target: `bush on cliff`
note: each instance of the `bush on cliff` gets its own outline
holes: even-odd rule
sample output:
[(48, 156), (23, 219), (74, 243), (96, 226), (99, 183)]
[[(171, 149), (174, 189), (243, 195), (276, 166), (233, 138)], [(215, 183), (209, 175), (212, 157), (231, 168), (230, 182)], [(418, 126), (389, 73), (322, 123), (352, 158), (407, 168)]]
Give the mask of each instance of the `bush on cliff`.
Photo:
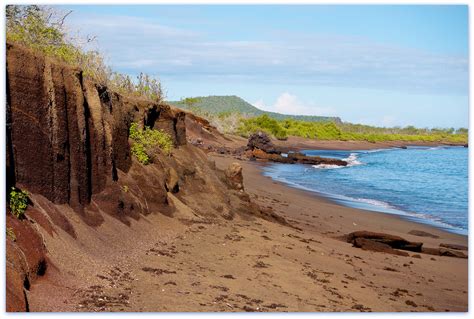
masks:
[(9, 206), (13, 215), (18, 218), (21, 219), (24, 215), (25, 210), (27, 209), (28, 203), (28, 193), (25, 191), (17, 189), (14, 187), (12, 187), (9, 196)]
[(173, 142), (171, 137), (166, 133), (162, 131), (153, 129), (146, 127), (144, 129), (140, 128), (137, 123), (132, 123), (129, 132), (129, 136), (133, 142), (131, 149), (132, 154), (137, 158), (140, 163), (146, 165), (152, 162), (152, 158), (153, 154), (157, 147), (166, 155), (170, 154), (173, 147)]
[(8, 42), (22, 44), (36, 51), (82, 69), (84, 75), (103, 85), (119, 93), (148, 98), (158, 102), (164, 100), (164, 93), (160, 80), (143, 73), (133, 79), (128, 75), (114, 72), (106, 64), (102, 54), (96, 50), (87, 50), (83, 47), (94, 41), (96, 37), (89, 37), (85, 39), (72, 38), (68, 36), (65, 26), (65, 20), (72, 12), (62, 12), (46, 6), (32, 5), (7, 5), (6, 10), (6, 36)]

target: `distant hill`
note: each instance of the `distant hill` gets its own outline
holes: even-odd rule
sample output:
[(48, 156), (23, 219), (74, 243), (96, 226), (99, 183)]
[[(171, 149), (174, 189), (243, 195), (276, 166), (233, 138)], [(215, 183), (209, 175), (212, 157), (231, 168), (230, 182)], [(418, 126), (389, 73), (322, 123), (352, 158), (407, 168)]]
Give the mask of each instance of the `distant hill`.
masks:
[(229, 113), (239, 113), (254, 116), (265, 114), (275, 119), (281, 120), (284, 119), (291, 119), (314, 122), (324, 122), (331, 121), (339, 123), (341, 122), (339, 117), (316, 116), (306, 115), (289, 115), (265, 111), (259, 109), (237, 96), (208, 96), (206, 97), (198, 97), (185, 99), (181, 101), (168, 101), (168, 103), (176, 106), (176, 107), (192, 111), (198, 111), (212, 114)]

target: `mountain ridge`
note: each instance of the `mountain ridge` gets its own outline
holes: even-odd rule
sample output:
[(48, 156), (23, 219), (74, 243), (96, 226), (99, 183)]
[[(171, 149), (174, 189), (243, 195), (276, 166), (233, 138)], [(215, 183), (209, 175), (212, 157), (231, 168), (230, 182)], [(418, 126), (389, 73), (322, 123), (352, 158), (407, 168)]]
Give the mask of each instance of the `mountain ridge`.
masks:
[(212, 95), (208, 96), (201, 96), (190, 98), (186, 98), (179, 101), (168, 101), (167, 103), (183, 109), (194, 111), (199, 110), (199, 111), (213, 114), (228, 113), (235, 113), (246, 114), (252, 116), (258, 116), (266, 114), (272, 118), (280, 120), (285, 119), (290, 119), (314, 122), (333, 122), (340, 123), (341, 119), (337, 117), (310, 115), (293, 115), (267, 111), (262, 110), (249, 103), (243, 99), (235, 95)]

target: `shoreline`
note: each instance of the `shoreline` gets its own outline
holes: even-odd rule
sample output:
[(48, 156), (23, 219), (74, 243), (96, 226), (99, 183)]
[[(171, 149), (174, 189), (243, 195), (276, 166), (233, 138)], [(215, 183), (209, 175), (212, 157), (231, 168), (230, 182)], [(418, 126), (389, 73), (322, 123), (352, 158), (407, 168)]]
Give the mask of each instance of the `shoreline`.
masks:
[[(344, 207), (361, 210), (362, 211), (379, 213), (390, 216), (395, 216), (403, 220), (414, 223), (428, 226), (450, 233), (468, 237), (468, 231), (461, 228), (455, 228), (454, 226), (441, 222), (439, 222), (418, 216), (417, 215), (422, 215), (421, 213), (405, 211), (394, 207), (392, 208), (384, 208), (381, 206), (364, 202), (358, 202), (354, 199), (349, 197), (346, 199), (337, 197), (342, 195), (333, 194), (327, 193), (327, 194), (310, 189), (304, 187), (287, 181), (278, 180), (270, 176), (265, 175), (265, 170), (260, 167), (260, 173), (262, 177), (266, 177), (286, 187), (300, 191), (307, 192), (309, 196), (315, 196), (319, 198)], [(372, 201), (377, 199), (368, 199)], [(261, 164), (266, 165), (266, 162)]]
[[(234, 162), (238, 162), (243, 168), (243, 181), (245, 190), (256, 203), (263, 207), (271, 207), (273, 211), (298, 228), (297, 233), (300, 237), (315, 239), (312, 243), (300, 238), (304, 245), (286, 246), (274, 245), (272, 249), (290, 249), (286, 260), (300, 261), (305, 255), (309, 258), (302, 266), (311, 263), (325, 274), (331, 274), (332, 279), (326, 278), (316, 283), (330, 294), (327, 299), (330, 303), (339, 299), (338, 312), (346, 300), (358, 301), (356, 305), (350, 308), (361, 307), (370, 311), (391, 311), (442, 312), (447, 311), (468, 312), (468, 259), (429, 255), (425, 253), (408, 252), (408, 256), (396, 256), (386, 253), (357, 248), (341, 239), (346, 235), (356, 231), (367, 231), (398, 236), (412, 242), (422, 242), (424, 248), (436, 248), (443, 244), (450, 244), (468, 246), (468, 236), (449, 232), (431, 225), (423, 224), (394, 215), (344, 206), (316, 193), (291, 187), (262, 174), (265, 163), (240, 160), (230, 156), (214, 154), (209, 156), (221, 170)], [(272, 239), (277, 238), (273, 231), (264, 232)], [(253, 245), (258, 246), (260, 241), (254, 240)], [(285, 267), (286, 271), (298, 271)]]
[[(285, 194), (289, 197), (294, 197), (295, 195), (308, 201), (313, 205), (318, 205), (323, 206), (316, 212), (321, 213), (324, 208), (328, 208), (330, 212), (335, 211), (346, 214), (349, 217), (354, 217), (362, 222), (352, 226), (359, 226), (366, 225), (368, 231), (376, 231), (375, 228), (384, 231), (391, 231), (396, 233), (402, 237), (409, 239), (420, 239), (420, 237), (410, 235), (406, 233), (412, 229), (421, 230), (434, 234), (442, 238), (452, 240), (457, 244), (468, 245), (468, 235), (451, 232), (447, 230), (431, 224), (419, 222), (400, 215), (347, 206), (317, 192), (294, 187), (273, 179), (269, 176), (265, 176), (262, 166), (267, 164), (264, 162), (251, 162), (238, 160), (232, 157), (212, 154), (210, 157), (216, 161), (216, 164), (222, 168), (234, 161), (242, 165), (243, 169), (245, 189), (251, 193), (255, 192), (259, 186), (263, 186), (268, 189), (273, 188), (278, 188), (272, 193)], [(347, 229), (347, 232), (358, 230), (364, 230), (359, 227), (348, 227), (345, 225), (340, 229)], [(427, 243), (432, 244), (433, 240), (427, 240)], [(252, 187), (254, 183), (258, 187)], [(283, 216), (287, 218), (291, 216)]]

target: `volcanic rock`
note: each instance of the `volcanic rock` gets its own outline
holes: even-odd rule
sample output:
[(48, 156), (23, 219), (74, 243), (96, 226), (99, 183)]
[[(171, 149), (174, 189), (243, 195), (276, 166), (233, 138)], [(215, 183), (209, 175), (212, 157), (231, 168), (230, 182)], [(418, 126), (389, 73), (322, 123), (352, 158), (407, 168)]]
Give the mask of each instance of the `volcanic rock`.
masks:
[(266, 153), (271, 154), (278, 154), (282, 153), (275, 147), (271, 140), (266, 133), (262, 132), (258, 132), (251, 135), (248, 140), (247, 147), (248, 150), (260, 149)]
[(288, 156), (289, 159), (295, 162), (303, 164), (316, 165), (318, 165), (323, 164), (328, 165), (347, 166), (348, 163), (345, 161), (337, 159), (319, 157), (317, 156), (307, 156), (301, 153), (289, 153)]
[(455, 250), (463, 250), (467, 251), (468, 249), (468, 247), (463, 245), (452, 244), (446, 243), (440, 243), (439, 246), (445, 248)]
[(387, 244), (371, 240), (364, 238), (356, 238), (353, 243), (354, 247), (360, 248), (364, 250), (368, 250), (378, 252), (382, 252), (396, 255), (405, 256), (409, 256), (409, 254), (405, 252), (394, 249), (390, 246)]
[(410, 242), (398, 236), (382, 233), (378, 233), (367, 231), (357, 231), (349, 234), (346, 237), (347, 242), (354, 244), (355, 240), (359, 238), (362, 238), (376, 242), (386, 244), (392, 248), (420, 252), (422, 248), (423, 243), (419, 242)]

